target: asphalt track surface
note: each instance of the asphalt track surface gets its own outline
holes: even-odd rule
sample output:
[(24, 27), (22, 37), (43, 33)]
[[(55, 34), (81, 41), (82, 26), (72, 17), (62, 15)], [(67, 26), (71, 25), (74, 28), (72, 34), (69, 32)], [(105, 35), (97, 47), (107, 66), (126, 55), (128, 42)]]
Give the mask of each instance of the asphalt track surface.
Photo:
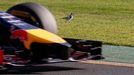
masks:
[(24, 75), (28, 75), (26, 74), (31, 75), (134, 75), (134, 67), (129, 67), (117, 66), (97, 64), (86, 63), (74, 62), (65, 62), (63, 63), (44, 64), (32, 66), (22, 67), (15, 67), (10, 70), (9, 71), (4, 73), (4, 72), (0, 74), (1, 75), (17, 75), (19, 74)]

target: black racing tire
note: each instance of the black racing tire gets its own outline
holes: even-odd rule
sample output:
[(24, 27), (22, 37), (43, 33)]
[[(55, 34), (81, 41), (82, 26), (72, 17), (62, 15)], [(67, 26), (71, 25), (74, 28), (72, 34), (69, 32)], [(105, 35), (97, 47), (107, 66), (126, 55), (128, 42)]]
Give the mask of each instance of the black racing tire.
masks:
[(45, 7), (39, 4), (35, 3), (28, 2), (30, 3), (24, 3), (18, 4), (8, 9), (7, 12), (15, 16), (20, 18), (26, 22), (33, 25), (46, 30), (51, 32), (57, 34), (57, 27), (55, 19), (52, 13)]

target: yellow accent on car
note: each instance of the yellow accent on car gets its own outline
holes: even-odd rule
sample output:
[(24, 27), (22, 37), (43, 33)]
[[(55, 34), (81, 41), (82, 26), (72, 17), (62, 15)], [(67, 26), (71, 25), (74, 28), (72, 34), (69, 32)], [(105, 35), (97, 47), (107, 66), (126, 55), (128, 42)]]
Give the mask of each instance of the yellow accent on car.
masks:
[(32, 42), (43, 43), (66, 43), (66, 41), (60, 37), (55, 34), (52, 33), (45, 30), (38, 28), (40, 29), (32, 29), (26, 30), (28, 34), (28, 39), (24, 41), (24, 44), (27, 49), (30, 49), (30, 46)]
[(30, 14), (28, 12), (16, 10), (12, 10), (10, 13), (16, 16), (21, 16), (22, 17), (29, 18), (30, 16)]

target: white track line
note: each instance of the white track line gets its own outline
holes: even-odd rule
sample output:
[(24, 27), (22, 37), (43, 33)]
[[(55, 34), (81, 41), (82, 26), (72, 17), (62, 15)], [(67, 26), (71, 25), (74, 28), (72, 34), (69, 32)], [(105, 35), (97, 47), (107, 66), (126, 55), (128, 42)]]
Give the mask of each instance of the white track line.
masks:
[(123, 63), (111, 62), (104, 61), (94, 60), (89, 60), (85, 61), (80, 61), (80, 63), (93, 64), (106, 65), (108, 65), (120, 67), (133, 67), (134, 69), (134, 64)]

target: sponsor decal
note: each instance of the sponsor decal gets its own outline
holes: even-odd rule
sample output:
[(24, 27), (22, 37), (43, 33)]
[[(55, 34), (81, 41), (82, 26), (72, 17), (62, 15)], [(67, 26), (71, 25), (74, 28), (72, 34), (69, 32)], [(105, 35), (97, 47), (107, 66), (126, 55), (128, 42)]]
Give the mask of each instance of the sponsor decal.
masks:
[(24, 30), (20, 29), (16, 29), (18, 30), (15, 30), (11, 32), (12, 34), (11, 38), (14, 39), (20, 39), (22, 41), (26, 41), (28, 38), (28, 33)]
[(0, 48), (0, 65), (3, 64), (3, 57), (4, 53), (3, 49)]
[(24, 26), (28, 24), (22, 21), (20, 21), (22, 20), (18, 18), (16, 17), (15, 17), (12, 15), (5, 13), (0, 13), (0, 18), (1, 18), (5, 20), (7, 21), (5, 22), (7, 22), (14, 25), (19, 26)]
[(2, 12), (1, 13), (0, 11), (0, 16), (2, 16), (6, 14)]
[(1, 16), (1, 18), (14, 18), (14, 16), (10, 15), (6, 14), (8, 15)]

